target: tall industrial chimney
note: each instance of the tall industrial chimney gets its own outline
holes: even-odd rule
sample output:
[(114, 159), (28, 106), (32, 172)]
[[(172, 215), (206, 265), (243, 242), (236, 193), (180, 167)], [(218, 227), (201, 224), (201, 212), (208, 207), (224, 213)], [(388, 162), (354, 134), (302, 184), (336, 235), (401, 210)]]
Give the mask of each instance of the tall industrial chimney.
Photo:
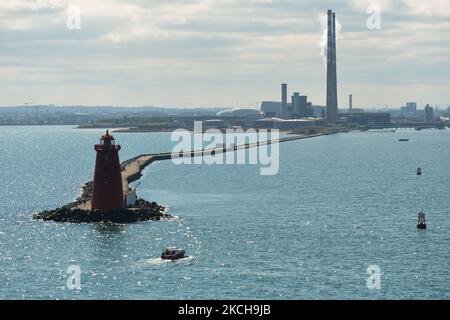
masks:
[(337, 91), (337, 72), (336, 43), (336, 33), (335, 12), (333, 12), (332, 15), (332, 23), (333, 35), (332, 40), (333, 38), (333, 84), (335, 109), (336, 119), (337, 117), (338, 110)]
[(285, 113), (287, 112), (287, 84), (284, 83), (281, 85), (282, 93), (281, 99), (282, 103), (282, 112)]
[(328, 9), (327, 16), (327, 86), (326, 109), (326, 118), (327, 122), (331, 124), (336, 123), (337, 117), (337, 92), (336, 57), (336, 44), (335, 21), (335, 13)]
[(352, 94), (349, 94), (349, 110), (351, 113), (352, 109)]

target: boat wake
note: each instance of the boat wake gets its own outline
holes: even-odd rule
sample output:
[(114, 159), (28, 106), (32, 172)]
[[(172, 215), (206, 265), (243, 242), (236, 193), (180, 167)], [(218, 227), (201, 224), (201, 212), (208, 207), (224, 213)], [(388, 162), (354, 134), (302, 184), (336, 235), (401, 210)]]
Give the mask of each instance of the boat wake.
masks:
[(147, 265), (161, 265), (175, 263), (185, 263), (190, 262), (195, 258), (191, 256), (188, 256), (188, 257), (176, 260), (162, 259), (160, 257), (156, 258), (151, 258), (143, 260), (143, 263)]

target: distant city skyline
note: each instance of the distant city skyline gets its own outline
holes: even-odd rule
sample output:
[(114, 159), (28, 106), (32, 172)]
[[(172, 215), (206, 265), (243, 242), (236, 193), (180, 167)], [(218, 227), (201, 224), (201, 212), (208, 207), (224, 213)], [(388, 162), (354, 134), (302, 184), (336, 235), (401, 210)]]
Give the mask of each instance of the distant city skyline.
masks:
[[(279, 85), (286, 82), (290, 89), (306, 95), (313, 104), (326, 105), (326, 68), (323, 58), (323, 35), (327, 9), (333, 9), (337, 18), (337, 67), (339, 108), (348, 108), (348, 95), (353, 93), (353, 107), (400, 107), (413, 100), (420, 109), (427, 104), (445, 109), (450, 105), (448, 89), (450, 85), (450, 2), (443, 0), (367, 0), (326, 1), (258, 0), (174, 0), (170, 1), (114, 0), (61, 0), (19, 1), (5, 0), (0, 3), (0, 106), (32, 104), (146, 106), (194, 107), (235, 106), (255, 108), (263, 100), (281, 101)], [(68, 10), (72, 5), (81, 10), (80, 28), (68, 29)], [(366, 22), (373, 14), (373, 5), (380, 9), (380, 28), (370, 29)]]

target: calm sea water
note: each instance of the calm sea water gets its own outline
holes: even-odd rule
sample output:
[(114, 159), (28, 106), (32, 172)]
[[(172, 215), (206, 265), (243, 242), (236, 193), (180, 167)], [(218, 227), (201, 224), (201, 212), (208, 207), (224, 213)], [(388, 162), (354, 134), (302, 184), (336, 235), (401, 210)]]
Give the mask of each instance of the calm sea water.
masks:
[[(0, 298), (101, 299), (121, 298), (134, 299), (207, 299), (211, 298), (304, 299), (450, 299), (450, 131), (425, 130), (420, 132), (400, 130), (396, 133), (348, 133), (283, 143), (280, 147), (280, 172), (274, 176), (260, 176), (259, 165), (173, 165), (170, 161), (154, 163), (146, 169), (139, 190), (140, 197), (168, 206), (171, 214), (180, 217), (174, 221), (140, 223), (128, 225), (61, 224), (31, 220), (32, 213), (63, 205), (76, 197), (82, 184), (92, 178), (95, 155), (93, 145), (99, 138), (101, 130), (77, 130), (65, 127), (0, 127)], [(170, 151), (174, 144), (167, 133), (115, 134), (122, 147), (121, 160), (141, 153)], [(191, 258), (181, 261), (164, 263), (157, 257), (166, 245), (186, 247)], [(69, 290), (66, 285), (69, 265), (79, 265), (81, 269), (81, 290)], [(367, 267), (377, 264), (382, 272), (380, 290), (367, 289)], [(427, 214), (429, 230), (421, 231), (414, 228), (419, 209)], [(419, 177), (414, 173), (420, 164), (424, 174)], [(410, 142), (397, 142), (404, 137), (411, 138)]]

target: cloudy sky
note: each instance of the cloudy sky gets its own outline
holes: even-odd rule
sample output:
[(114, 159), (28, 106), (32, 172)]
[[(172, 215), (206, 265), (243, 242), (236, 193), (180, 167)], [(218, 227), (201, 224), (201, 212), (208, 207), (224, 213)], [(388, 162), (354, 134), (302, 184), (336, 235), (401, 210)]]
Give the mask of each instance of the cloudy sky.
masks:
[[(37, 104), (86, 105), (119, 105), (136, 106), (149, 105), (187, 107), (226, 106), (255, 107), (262, 100), (280, 100), (280, 82), (288, 83), (290, 92), (299, 91), (315, 104), (325, 104), (325, 70), (322, 54), (323, 17), (329, 7), (334, 9), (341, 27), (337, 44), (339, 105), (347, 107), (347, 94), (353, 93), (354, 107), (399, 106), (409, 101), (446, 107), (450, 105), (450, 0), (345, 0), (335, 1), (313, 0), (56, 0), (0, 0), (0, 105), (23, 105), (26, 101)], [(381, 9), (380, 29), (369, 29), (366, 23), (371, 14), (366, 11), (375, 4)], [(72, 18), (76, 8), (81, 10), (81, 24), (78, 30)]]

